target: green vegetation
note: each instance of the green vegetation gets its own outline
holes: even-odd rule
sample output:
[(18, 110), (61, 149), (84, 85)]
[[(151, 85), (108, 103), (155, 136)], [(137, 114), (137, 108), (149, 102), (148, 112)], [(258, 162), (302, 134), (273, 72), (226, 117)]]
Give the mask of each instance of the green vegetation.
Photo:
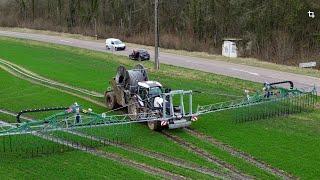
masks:
[[(270, 69), (292, 73), (311, 76), (320, 78), (320, 72), (316, 69), (304, 68), (300, 68), (296, 66), (291, 66), (278, 64), (270, 62), (262, 61), (258, 59), (254, 58), (245, 58), (241, 57), (235, 58), (230, 58), (219, 55), (207, 53), (208, 52), (200, 52), (192, 51), (192, 52), (184, 50), (167, 49), (161, 47), (161, 52), (170, 53), (180, 55), (195, 57), (221, 61), (237, 64), (249, 65), (250, 66)], [(0, 27), (0, 30), (29, 33), (40, 34), (55, 36), (70, 38), (85, 40), (97, 42), (104, 42), (104, 39), (96, 40), (94, 37), (81, 35), (82, 34), (75, 34), (55, 32), (53, 31), (38, 30), (23, 28), (16, 28)], [(154, 46), (140, 45), (142, 44), (125, 43), (130, 48), (137, 48), (137, 47), (145, 49), (152, 51), (154, 50)]]
[(200, 148), (205, 150), (213, 155), (217, 156), (220, 159), (228, 162), (234, 166), (240, 168), (238, 169), (244, 172), (249, 172), (257, 177), (261, 178), (262, 179), (276, 179), (276, 177), (272, 176), (264, 171), (262, 170), (257, 170), (257, 168), (256, 167), (252, 165), (248, 165), (245, 161), (238, 158), (232, 156), (228, 153), (222, 150), (221, 150), (214, 146), (193, 136), (188, 134), (181, 130), (178, 130), (174, 132), (174, 134), (179, 136), (190, 142)]
[(130, 168), (124, 165), (105, 159), (93, 156), (83, 152), (75, 151), (70, 152), (66, 152), (57, 154), (52, 154), (47, 156), (43, 156), (31, 158), (20, 158), (8, 156), (1, 156), (0, 163), (0, 179), (41, 179), (45, 177), (49, 179), (129, 179), (138, 179), (143, 176), (149, 179), (156, 179), (156, 177), (150, 175), (142, 172), (138, 170)]
[[(319, 134), (319, 110), (312, 113), (288, 116), (288, 117), (240, 123), (235, 123), (232, 118), (234, 116), (232, 111), (218, 113), (201, 116), (199, 121), (195, 122), (192, 127), (206, 134), (216, 138), (256, 157), (274, 166), (305, 179), (316, 178), (319, 174), (318, 168), (320, 160), (318, 155), (320, 147)], [(101, 92), (105, 90), (109, 79), (114, 76), (117, 67), (120, 63), (132, 68), (134, 63), (123, 57), (80, 49), (35, 42), (0, 38), (0, 58), (13, 62), (41, 75), (46, 77), (76, 86)], [(162, 65), (162, 70), (154, 73), (151, 62), (144, 62), (145, 66), (149, 68), (150, 77), (173, 89), (186, 89), (201, 90), (205, 92), (243, 95), (243, 89), (252, 89), (262, 88), (257, 84), (241, 80), (172, 66)], [(185, 154), (183, 150), (157, 133), (149, 131), (142, 125), (132, 126), (132, 144), (156, 151), (170, 153), (171, 156), (179, 157), (202, 164), (206, 164), (203, 160), (196, 157), (191, 153)], [(76, 100), (59, 92), (47, 92), (47, 89), (36, 86), (35, 92), (40, 92), (21, 101), (19, 96), (0, 103), (2, 107), (15, 110), (29, 105), (31, 100), (34, 106), (45, 105), (57, 102), (69, 104)], [(199, 143), (198, 146), (210, 150), (219, 157), (248, 173), (263, 178), (270, 178), (268, 174), (264, 173), (248, 164), (233, 158), (225, 154)], [(201, 104), (207, 104), (234, 99), (234, 97), (202, 93), (204, 94), (194, 94), (194, 105)], [(3, 72), (0, 77), (7, 80), (5, 88), (14, 87), (18, 89), (31, 88), (35, 85), (11, 77)], [(77, 101), (91, 107), (98, 112), (102, 113), (103, 109), (78, 100)], [(194, 142), (193, 138), (184, 138), (189, 141)], [(54, 102), (48, 99), (56, 99)], [(54, 93), (51, 98), (47, 99)]]
[[(204, 51), (214, 53), (221, 52), (221, 44), (224, 38), (232, 38), (243, 39), (243, 46), (238, 49), (251, 57), (258, 57), (267, 61), (293, 65), (300, 61), (319, 60), (318, 50), (320, 45), (319, 40), (320, 18), (309, 18), (307, 14), (309, 10), (319, 14), (320, 6), (317, 0), (273, 0), (265, 1), (243, 0), (186, 0), (182, 1), (175, 0), (159, 2), (159, 25), (161, 47), (173, 49), (182, 49), (190, 51)], [(68, 0), (62, 1), (38, 0), (22, 1), (18, 3), (12, 0), (5, 0), (0, 5), (0, 26), (15, 27), (27, 27), (37, 29), (74, 33), (103, 37), (117, 37), (129, 42), (148, 45), (154, 44), (154, 5), (153, 1), (135, 0), (120, 1), (116, 0), (101, 1), (97, 0), (84, 1)]]
[[(180, 174), (193, 179), (212, 179), (212, 177), (210, 176), (198, 173), (191, 170), (185, 169), (172, 165), (171, 164), (162, 162), (156, 159), (151, 158), (143, 156), (137, 153), (127, 151), (115, 146), (106, 145), (106, 146), (98, 142), (85, 138), (74, 135), (70, 135), (69, 133), (59, 132), (54, 133), (59, 137), (63, 137), (63, 139), (67, 139), (71, 141), (78, 142), (82, 145), (84, 145), (90, 147), (94, 147), (100, 150), (101, 150), (118, 154), (129, 159), (135, 160), (135, 161), (146, 164), (166, 170), (173, 173)], [(188, 154), (188, 152), (179, 152), (182, 153)], [(218, 168), (213, 166), (213, 170)], [(165, 143), (164, 142), (164, 146), (168, 147)], [(195, 155), (194, 158), (198, 159)], [(170, 150), (166, 151), (170, 153)]]
[[(185, 150), (172, 142), (169, 141), (159, 134), (149, 130), (143, 124), (135, 124), (128, 127), (107, 127), (102, 129), (98, 128), (95, 132), (91, 129), (87, 130), (87, 132), (92, 134), (97, 133), (102, 136), (112, 139), (120, 138), (128, 135), (133, 138), (136, 138), (134, 142), (135, 145), (142, 144), (147, 146), (154, 143), (153, 150), (163, 152), (169, 155), (190, 161), (215, 169), (215, 165), (208, 162)], [(89, 103), (80, 100), (76, 98), (58, 91), (49, 89), (36, 85), (30, 83), (12, 76), (0, 69), (1, 78), (6, 81), (6, 86), (15, 87), (22, 90), (24, 86), (34, 90), (35, 94), (29, 97), (25, 97), (24, 101), (17, 103), (20, 98), (18, 95), (15, 99), (12, 93), (11, 99), (0, 103), (2, 108), (17, 110), (15, 109), (28, 108), (31, 101), (33, 102), (33, 107), (39, 107), (51, 105), (50, 103), (45, 103), (47, 100), (54, 105), (59, 101), (59, 105), (66, 106), (70, 105), (70, 102), (78, 101), (79, 104), (83, 103), (85, 107), (91, 107), (97, 111), (103, 112), (105, 109)], [(13, 136), (11, 140), (13, 149), (14, 152), (19, 154), (28, 153), (34, 153), (38, 148), (40, 152), (43, 145), (45, 148), (44, 153), (46, 154), (48, 146), (58, 150), (60, 148), (54, 147), (51, 142), (49, 145), (45, 143), (46, 141), (37, 142), (35, 139), (40, 139), (28, 136), (26, 138)], [(168, 164), (153, 160), (152, 166), (156, 164), (162, 168), (178, 170), (180, 169)], [(176, 173), (187, 173), (186, 175), (195, 177), (200, 175), (195, 172), (187, 170), (185, 171), (181, 169)], [(1, 142), (6, 142), (6, 152), (8, 155), (9, 145), (10, 143), (8, 138), (4, 139), (0, 138)], [(33, 117), (40, 118), (49, 115), (48, 113)], [(0, 154), (3, 149), (2, 143), (0, 143)], [(109, 133), (111, 128), (115, 128), (111, 132), (116, 132), (116, 134)], [(48, 100), (52, 96), (56, 101)], [(124, 143), (128, 141), (131, 139), (124, 139)], [(131, 155), (127, 151), (126, 156)], [(143, 160), (144, 164), (149, 161)], [(13, 102), (15, 106), (10, 106)], [(2, 94), (6, 94), (5, 90)], [(38, 99), (33, 101), (33, 98)], [(65, 138), (70, 138), (70, 135)], [(49, 98), (47, 94), (50, 94)], [(144, 158), (137, 155), (140, 158)], [(132, 159), (135, 159), (133, 155)], [(15, 157), (19, 159), (21, 157)], [(149, 157), (144, 159), (150, 159)], [(2, 117), (5, 118), (6, 115)], [(37, 145), (37, 147), (33, 146)]]

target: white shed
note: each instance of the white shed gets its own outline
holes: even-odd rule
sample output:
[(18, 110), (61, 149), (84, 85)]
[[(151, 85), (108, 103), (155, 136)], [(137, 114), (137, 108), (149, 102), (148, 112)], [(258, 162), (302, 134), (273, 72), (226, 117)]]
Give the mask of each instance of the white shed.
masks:
[(237, 43), (235, 43), (241, 39), (224, 39), (222, 47), (222, 56), (231, 57), (238, 57), (238, 52)]

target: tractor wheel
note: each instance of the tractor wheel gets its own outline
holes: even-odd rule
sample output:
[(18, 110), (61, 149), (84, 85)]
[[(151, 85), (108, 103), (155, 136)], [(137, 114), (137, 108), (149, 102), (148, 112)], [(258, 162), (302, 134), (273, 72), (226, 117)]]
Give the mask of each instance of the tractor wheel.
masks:
[(138, 118), (138, 114), (139, 112), (138, 111), (137, 102), (133, 100), (130, 100), (129, 102), (128, 109), (128, 113), (130, 114), (129, 116), (131, 120), (135, 120)]
[(162, 130), (161, 123), (160, 121), (148, 121), (148, 124), (147, 122), (149, 129), (156, 131), (161, 131)]
[(105, 95), (105, 99), (106, 105), (109, 109), (113, 109), (116, 108), (117, 104), (116, 102), (116, 98), (114, 92), (107, 92)]

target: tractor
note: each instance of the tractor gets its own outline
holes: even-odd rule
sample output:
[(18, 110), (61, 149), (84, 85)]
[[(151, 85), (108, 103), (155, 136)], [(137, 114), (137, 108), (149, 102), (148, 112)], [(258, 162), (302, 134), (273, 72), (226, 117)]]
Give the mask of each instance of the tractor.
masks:
[[(116, 76), (109, 82), (110, 86), (105, 93), (105, 98), (106, 106), (110, 109), (120, 109), (127, 108), (130, 119), (134, 120), (139, 119), (152, 119), (156, 118), (161, 120), (151, 121), (147, 121), (148, 127), (152, 130), (160, 131), (165, 128), (173, 129), (186, 127), (190, 125), (192, 120), (196, 119), (192, 113), (192, 91), (176, 90), (172, 90), (168, 88), (163, 88), (162, 84), (156, 81), (150, 81), (146, 70), (140, 63), (133, 68), (135, 69), (128, 70), (123, 66), (118, 67)], [(190, 96), (186, 99), (189, 101), (189, 111), (185, 112), (184, 101), (184, 96)], [(179, 98), (173, 98), (173, 96), (178, 97)], [(173, 103), (177, 101), (178, 99), (178, 103)]]

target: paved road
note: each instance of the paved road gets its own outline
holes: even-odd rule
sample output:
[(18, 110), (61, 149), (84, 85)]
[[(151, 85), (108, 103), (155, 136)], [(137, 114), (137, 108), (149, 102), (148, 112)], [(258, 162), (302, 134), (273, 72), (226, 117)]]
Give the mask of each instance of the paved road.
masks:
[[(160, 58), (161, 63), (167, 64), (199, 70), (212, 73), (219, 74), (246, 80), (263, 83), (264, 82), (271, 82), (289, 80), (293, 81), (296, 86), (300, 88), (309, 88), (315, 85), (319, 92), (320, 86), (320, 79), (313, 77), (284, 72), (267, 69), (249, 66), (236, 64), (222, 61), (193, 57), (179, 55), (168, 53), (160, 52)], [(0, 36), (6, 36), (40, 41), (53, 43), (77, 47), (98, 51), (118, 54), (127, 56), (132, 51), (132, 47), (128, 47), (125, 51), (119, 51), (115, 52), (111, 51), (107, 51), (103, 42), (101, 41), (91, 41), (75, 39), (70, 38), (46, 35), (38, 34), (16, 32), (4, 31), (0, 31)], [(151, 57), (153, 57), (153, 53), (151, 51)]]

